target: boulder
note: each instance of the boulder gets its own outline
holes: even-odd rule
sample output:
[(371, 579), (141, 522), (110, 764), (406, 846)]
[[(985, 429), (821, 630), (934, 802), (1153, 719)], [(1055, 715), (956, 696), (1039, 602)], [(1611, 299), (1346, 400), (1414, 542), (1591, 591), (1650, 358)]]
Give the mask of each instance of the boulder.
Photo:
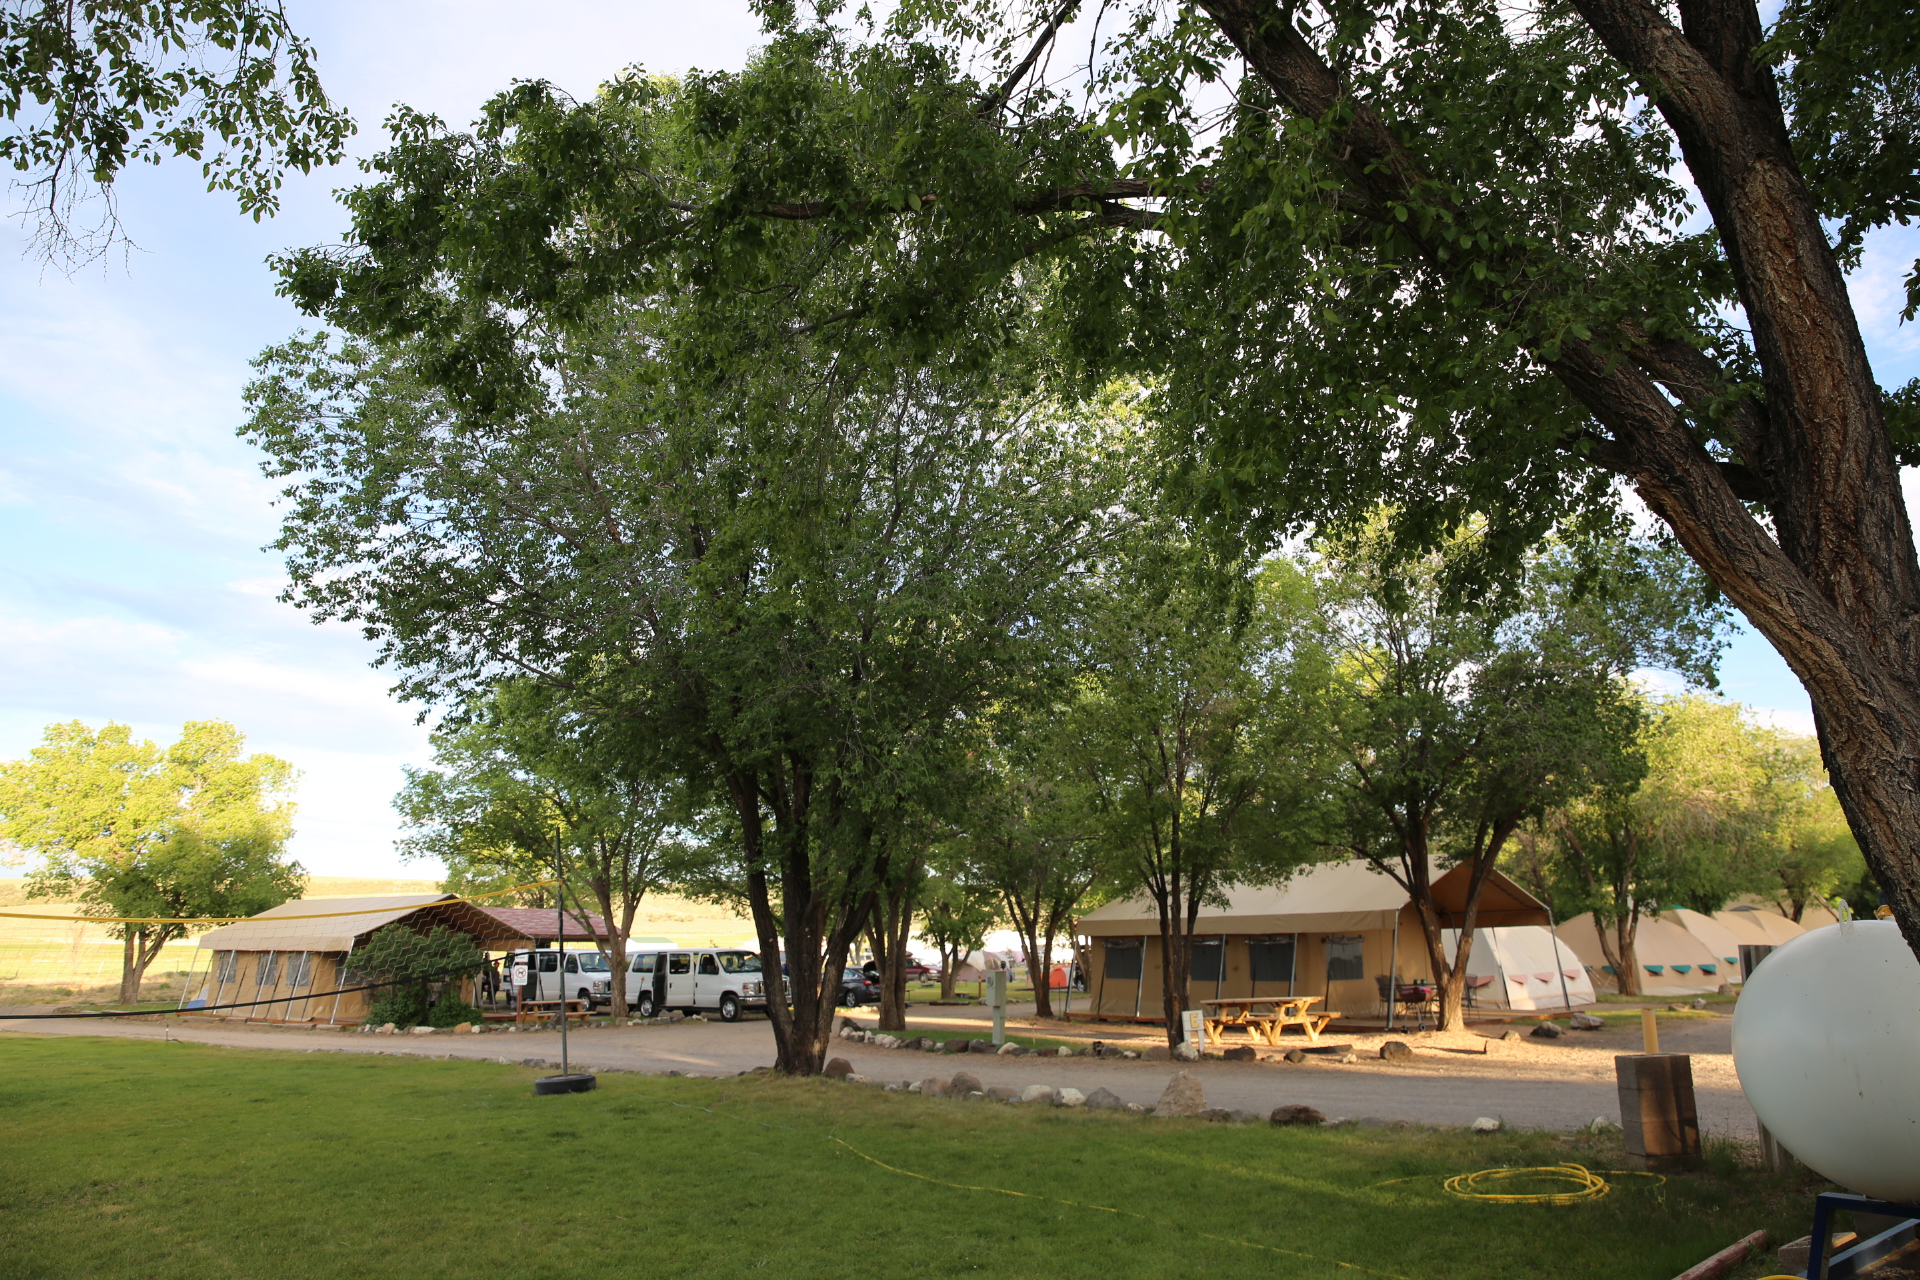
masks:
[(1231, 1123), (1235, 1115), (1230, 1109), (1217, 1107), (1208, 1107), (1201, 1110), (1198, 1117), (1208, 1122), (1221, 1123)]
[(997, 1053), (1002, 1056), (1025, 1056), (1027, 1052), (1025, 1047), (1015, 1042), (1009, 1041), (998, 1047)]
[(938, 1078), (929, 1078), (922, 1081), (916, 1086), (910, 1086), (910, 1091), (919, 1093), (927, 1097), (938, 1097), (945, 1096), (948, 1092), (948, 1086), (947, 1082)]
[(1120, 1051), (1119, 1056), (1124, 1059), (1135, 1060), (1142, 1058), (1142, 1053), (1129, 1049), (1124, 1049)]
[(1535, 1026), (1530, 1033), (1531, 1037), (1545, 1039), (1557, 1039), (1563, 1034), (1563, 1030), (1557, 1024), (1550, 1022), (1544, 1022)]
[(969, 1093), (976, 1092), (984, 1094), (984, 1086), (978, 1078), (970, 1073), (962, 1071), (955, 1074), (948, 1083), (948, 1094), (954, 1096), (964, 1096)]
[(965, 1093), (962, 1097), (964, 1101), (983, 1101), (987, 1098), (987, 1094), (981, 1090), (976, 1090)]
[[(1169, 1061), (1171, 1057), (1171, 1051), (1169, 1047), (1164, 1045), (1156, 1045), (1139, 1052), (1136, 1056), (1147, 1061)], [(1124, 1051), (1123, 1056), (1127, 1053), (1132, 1051)]]
[(1258, 1057), (1256, 1049), (1250, 1045), (1242, 1045), (1226, 1049), (1223, 1055), (1225, 1060), (1249, 1062), (1256, 1061)]
[(1284, 1061), (1297, 1065), (1305, 1062), (1307, 1058), (1306, 1054), (1303, 1050), (1296, 1048), (1288, 1051), (1284, 1056)]
[(1070, 1087), (1063, 1087), (1054, 1091), (1054, 1105), (1068, 1108), (1087, 1106), (1088, 1098), (1081, 1091)]
[(1172, 1059), (1180, 1061), (1191, 1062), (1200, 1060), (1201, 1054), (1197, 1046), (1187, 1042), (1183, 1042), (1172, 1047), (1170, 1051)]
[(1410, 1061), (1414, 1056), (1414, 1052), (1411, 1047), (1402, 1041), (1393, 1040), (1382, 1043), (1378, 1051), (1378, 1055), (1381, 1060), (1398, 1062), (1403, 1061)]
[(885, 1034), (879, 1034), (872, 1037), (871, 1042), (877, 1047), (885, 1049), (896, 1049), (902, 1046), (902, 1042), (899, 1038)]
[(966, 1039), (949, 1039), (940, 1046), (940, 1051), (947, 1053), (964, 1053), (968, 1051), (971, 1041)]
[(1182, 1070), (1171, 1078), (1154, 1110), (1155, 1115), (1161, 1117), (1192, 1117), (1200, 1115), (1206, 1108), (1204, 1091), (1200, 1081), (1189, 1072)]
[(417, 1036), (422, 1035), (431, 1035), (435, 1033), (436, 1029), (430, 1026), (416, 1026), (411, 1029), (411, 1033)]
[(1502, 1127), (1502, 1122), (1497, 1119), (1486, 1117), (1478, 1117), (1470, 1124), (1469, 1129), (1476, 1133), (1485, 1133), (1498, 1132)]
[(840, 1023), (839, 1032), (843, 1035), (848, 1032), (862, 1030), (861, 1025), (852, 1018), (843, 1016)]
[(1036, 1084), (1028, 1086), (1019, 1093), (1019, 1100), (1023, 1103), (1044, 1103), (1051, 1105), (1055, 1100), (1056, 1092), (1053, 1087), (1040, 1084)]
[(1010, 1086), (989, 1086), (985, 1091), (989, 1100), (1004, 1102), (1017, 1102), (1026, 1101), (1024, 1095)]
[(845, 1083), (860, 1085), (874, 1085), (878, 1083), (871, 1078), (862, 1074), (856, 1073), (851, 1073), (844, 1077)]
[(1302, 1125), (1321, 1125), (1326, 1119), (1325, 1114), (1312, 1107), (1301, 1104), (1288, 1104), (1274, 1108), (1269, 1115), (1270, 1124), (1277, 1126)]
[(990, 1055), (997, 1053), (997, 1048), (990, 1039), (974, 1039), (969, 1042), (969, 1051), (973, 1053)]
[(1704, 998), (1696, 997), (1691, 1003), (1691, 1008), (1695, 1010), (1704, 1010), (1708, 1007)]
[(470, 1022), (465, 1022), (455, 1025), (451, 1030), (456, 1034), (470, 1033), (475, 1030), (474, 1024)]
[(1124, 1109), (1126, 1104), (1120, 1097), (1104, 1087), (1098, 1087), (1084, 1097), (1084, 1105), (1090, 1109), (1117, 1110)]
[(1062, 1045), (1056, 1048), (1053, 1052), (1055, 1056), (1062, 1057), (1069, 1057), (1074, 1056), (1074, 1051), (1071, 1047)]
[(1602, 1136), (1621, 1131), (1621, 1126), (1615, 1121), (1606, 1115), (1600, 1115), (1595, 1117), (1584, 1126), (1583, 1130), (1596, 1136)]
[(1735, 989), (1732, 983), (1722, 983), (1717, 987), (1716, 994), (1723, 996), (1727, 996), (1735, 994)]
[(903, 1090), (904, 1084), (889, 1082), (884, 1085), (883, 1092), (899, 1092)]
[(1124, 1104), (1125, 1110), (1130, 1114), (1141, 1115), (1150, 1114), (1150, 1109), (1142, 1104), (1129, 1102)]
[(829, 1060), (822, 1072), (826, 1077), (845, 1080), (853, 1071), (852, 1064), (846, 1059), (837, 1057)]
[(1576, 1012), (1571, 1015), (1570, 1021), (1573, 1030), (1603, 1030), (1606, 1025), (1604, 1020), (1594, 1015), (1583, 1012)]

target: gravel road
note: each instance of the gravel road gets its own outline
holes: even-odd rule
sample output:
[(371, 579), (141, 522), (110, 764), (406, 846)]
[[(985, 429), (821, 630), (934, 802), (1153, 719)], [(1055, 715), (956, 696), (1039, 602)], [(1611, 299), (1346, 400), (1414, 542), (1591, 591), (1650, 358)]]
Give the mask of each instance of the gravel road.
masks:
[[(1619, 1118), (1610, 1054), (1638, 1051), (1637, 1037), (1609, 1030), (1583, 1042), (1574, 1037), (1557, 1062), (1550, 1046), (1527, 1045), (1524, 1061), (1424, 1050), (1404, 1068), (1370, 1060), (1348, 1065), (1315, 1059), (1301, 1065), (1207, 1061), (1192, 1065), (1211, 1105), (1263, 1113), (1280, 1104), (1309, 1104), (1330, 1116), (1460, 1125), (1488, 1115), (1521, 1127), (1567, 1130), (1602, 1116)], [(371, 1036), (351, 1032), (128, 1021), (0, 1021), (0, 1032), (172, 1039), (240, 1048), (419, 1055), (457, 1058), (559, 1061), (561, 1037), (555, 1032), (494, 1032), (476, 1036)], [(1152, 1106), (1176, 1065), (1169, 1063), (1105, 1059), (935, 1055), (835, 1040), (834, 1055), (848, 1058), (856, 1072), (884, 1081), (913, 1081), (966, 1068), (988, 1085), (1107, 1088), (1125, 1100)], [(771, 1024), (752, 1018), (739, 1024), (701, 1023), (590, 1030), (570, 1034), (571, 1062), (592, 1069), (723, 1076), (773, 1062)], [(1731, 1018), (1722, 1016), (1663, 1030), (1663, 1048), (1696, 1057), (1696, 1096), (1703, 1131), (1753, 1138), (1756, 1122), (1733, 1078), (1729, 1057)]]

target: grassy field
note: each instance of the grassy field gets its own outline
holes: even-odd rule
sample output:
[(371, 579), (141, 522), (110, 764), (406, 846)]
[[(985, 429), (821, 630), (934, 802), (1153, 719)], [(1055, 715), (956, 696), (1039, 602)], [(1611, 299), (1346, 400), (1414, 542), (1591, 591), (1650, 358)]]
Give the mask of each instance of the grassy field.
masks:
[(489, 1064), (356, 1055), (253, 1052), (139, 1040), (0, 1036), (0, 1109), (7, 1133), (0, 1177), (0, 1270), (12, 1280), (71, 1277), (222, 1278), (605, 1276), (893, 1277), (974, 1274), (1118, 1280), (1186, 1273), (1460, 1280), (1551, 1275), (1560, 1280), (1664, 1280), (1758, 1226), (1798, 1236), (1807, 1195), (1719, 1157), (1719, 1173), (1668, 1179), (1620, 1178), (1609, 1197), (1568, 1208), (1468, 1203), (1443, 1194), (1442, 1177), (1481, 1168), (1574, 1161), (1615, 1169), (1620, 1153), (1603, 1139), (1411, 1130), (1294, 1130), (935, 1100), (820, 1081), (674, 1079), (613, 1074), (591, 1095), (533, 1097), (534, 1070)]

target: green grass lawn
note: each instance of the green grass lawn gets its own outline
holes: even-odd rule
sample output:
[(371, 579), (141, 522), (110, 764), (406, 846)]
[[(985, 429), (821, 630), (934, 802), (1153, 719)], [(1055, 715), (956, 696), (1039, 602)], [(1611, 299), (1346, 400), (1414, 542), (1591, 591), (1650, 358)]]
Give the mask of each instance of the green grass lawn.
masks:
[(1276, 1129), (929, 1099), (825, 1082), (746, 1077), (722, 1081), (610, 1075), (593, 1094), (535, 1098), (532, 1070), (490, 1064), (326, 1053), (236, 1051), (177, 1043), (7, 1035), (0, 1039), (0, 1273), (14, 1280), (48, 1277), (300, 1280), (305, 1277), (884, 1277), (961, 1275), (1118, 1278), (1202, 1275), (1664, 1280), (1758, 1226), (1799, 1236), (1807, 1193), (1734, 1166), (1723, 1151), (1718, 1173), (1668, 1179), (1620, 1178), (1611, 1196), (1572, 1208), (1466, 1203), (1441, 1192), (1441, 1177), (1482, 1167), (1578, 1161), (1615, 1169), (1618, 1146), (1535, 1133), (1476, 1137), (1456, 1131)]

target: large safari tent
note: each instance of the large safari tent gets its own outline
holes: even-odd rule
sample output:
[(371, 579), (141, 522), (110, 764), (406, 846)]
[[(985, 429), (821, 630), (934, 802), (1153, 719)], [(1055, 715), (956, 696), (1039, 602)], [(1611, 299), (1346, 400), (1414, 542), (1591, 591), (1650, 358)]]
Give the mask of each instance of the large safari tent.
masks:
[[(188, 979), (182, 1012), (207, 1011), (203, 1016), (234, 1020), (277, 1022), (357, 1023), (363, 1019), (377, 991), (340, 992), (353, 950), (379, 929), (394, 925), (424, 933), (441, 924), (472, 935), (481, 949), (498, 949), (527, 942), (535, 914), (488, 910), (446, 894), (418, 893), (359, 897), (315, 898), (288, 902), (241, 922), (214, 929), (199, 938), (198, 954), (206, 959)], [(553, 933), (553, 912), (545, 912), (547, 934)]]
[[(1189, 1001), (1254, 995), (1323, 997), (1317, 1008), (1355, 1018), (1385, 1018), (1384, 981), (1409, 982), (1432, 977), (1417, 910), (1397, 882), (1363, 863), (1348, 861), (1307, 868), (1276, 887), (1231, 887), (1224, 907), (1203, 907), (1197, 921)], [(1592, 989), (1572, 952), (1552, 939), (1548, 908), (1498, 871), (1489, 874), (1476, 912), (1473, 960), (1468, 964), (1471, 998), (1479, 1009), (1575, 1008), (1593, 1002)], [(1089, 1017), (1119, 1020), (1163, 1020), (1159, 921), (1151, 898), (1142, 896), (1096, 908), (1078, 922), (1088, 964)], [(1454, 932), (1464, 924), (1468, 870), (1462, 866), (1440, 876), (1431, 887), (1443, 928)]]
[[(1686, 995), (1712, 992), (1722, 985), (1739, 986), (1772, 949), (1806, 931), (1806, 927), (1767, 907), (1743, 903), (1709, 915), (1677, 906), (1641, 916), (1635, 931), (1635, 958), (1640, 970), (1640, 988), (1646, 995)], [(1618, 977), (1600, 942), (1598, 927), (1591, 913), (1569, 919), (1558, 926), (1562, 938), (1576, 951), (1600, 988), (1618, 990)]]

